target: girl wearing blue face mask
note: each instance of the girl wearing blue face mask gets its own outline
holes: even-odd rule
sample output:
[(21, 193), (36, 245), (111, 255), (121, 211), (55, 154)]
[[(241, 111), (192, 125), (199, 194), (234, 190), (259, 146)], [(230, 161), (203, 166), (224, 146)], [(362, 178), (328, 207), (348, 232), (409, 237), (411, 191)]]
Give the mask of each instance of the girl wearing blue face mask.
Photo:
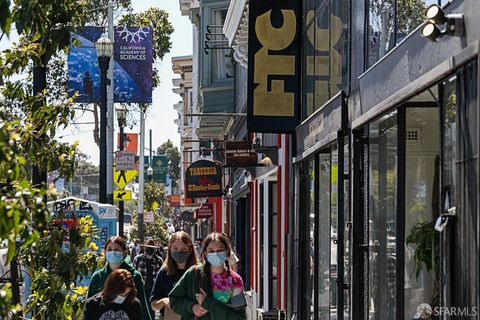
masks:
[(147, 304), (143, 280), (141, 273), (136, 270), (133, 266), (125, 261), (128, 251), (126, 240), (119, 236), (115, 236), (108, 239), (105, 245), (104, 250), (105, 258), (107, 262), (104, 267), (94, 272), (89, 285), (88, 294), (88, 298), (92, 297), (103, 290), (108, 276), (117, 269), (125, 269), (130, 273), (134, 280), (137, 291), (136, 296), (139, 300), (141, 304), (142, 316), (142, 320), (151, 320), (151, 318)]
[(142, 320), (141, 303), (136, 297), (137, 292), (134, 280), (130, 272), (124, 269), (117, 269), (108, 276), (103, 291), (95, 295), (87, 300), (85, 306), (85, 313), (84, 318), (90, 320), (118, 319), (127, 320)]
[(152, 310), (160, 311), (164, 314), (165, 307), (169, 308), (169, 302), (168, 293), (172, 290), (174, 286), (184, 274), (186, 270), (192, 266), (197, 264), (197, 260), (192, 239), (185, 231), (179, 231), (171, 235), (163, 265), (156, 277), (153, 290), (152, 290), (150, 299)]
[(237, 273), (230, 269), (228, 258), (231, 253), (231, 246), (228, 240), (223, 234), (214, 232), (208, 235), (203, 242), (201, 256), (203, 262), (203, 266), (195, 266), (189, 269), (176, 285), (169, 295), (171, 308), (177, 313), (181, 315), (183, 320), (202, 319), (221, 320), (246, 319), (246, 302), (244, 294), (243, 280)]

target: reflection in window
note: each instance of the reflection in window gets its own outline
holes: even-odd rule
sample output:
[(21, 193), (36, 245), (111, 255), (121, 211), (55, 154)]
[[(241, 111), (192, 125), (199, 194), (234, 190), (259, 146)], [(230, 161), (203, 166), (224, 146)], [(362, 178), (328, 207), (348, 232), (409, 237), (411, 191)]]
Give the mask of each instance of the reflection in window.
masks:
[(330, 186), (331, 176), (330, 153), (321, 153), (319, 156), (319, 215), (318, 254), (319, 255), (317, 271), (318, 275), (318, 303), (319, 305), (318, 310), (319, 314), (318, 319), (330, 319), (330, 299), (332, 286), (335, 282), (332, 283), (330, 277), (330, 263), (331, 259), (330, 252), (331, 235), (330, 216), (330, 199)]
[(331, 244), (330, 253), (330, 282), (331, 286), (330, 303), (331, 318), (336, 320), (337, 316), (336, 312), (337, 308), (337, 264), (338, 220), (338, 150), (334, 149), (331, 154), (331, 192), (330, 199), (331, 199), (330, 210), (331, 214), (330, 219), (330, 246)]
[(457, 158), (456, 153), (456, 144), (457, 146), (456, 135), (457, 130), (456, 121), (456, 107), (457, 103), (456, 92), (456, 77), (454, 76), (443, 83), (443, 125), (443, 161), (442, 192), (442, 210), (445, 214), (451, 208), (456, 207), (455, 199), (456, 189), (455, 191), (456, 171), (455, 159)]
[(304, 11), (302, 45), (303, 98), (303, 119), (305, 119), (325, 103), (329, 99), (341, 90), (346, 88), (348, 84), (348, 48), (349, 42), (348, 37), (350, 13), (349, 1), (345, 0), (304, 0), (303, 5)]
[(434, 3), (440, 4), (441, 0), (369, 0), (369, 18), (368, 33), (369, 39), (367, 49), (367, 68), (371, 66), (392, 49), (421, 24), (425, 19), (424, 14), (426, 7)]
[(369, 260), (368, 275), (369, 309), (369, 319), (376, 320), (395, 320), (396, 294), (396, 239), (397, 229), (396, 225), (397, 197), (397, 137), (396, 112), (392, 112), (371, 124), (369, 128), (369, 222), (368, 230), (369, 234)]
[(405, 319), (411, 319), (415, 316), (418, 305), (428, 303), (433, 307), (438, 306), (439, 293), (438, 252), (439, 248), (438, 235), (434, 228), (435, 219), (438, 215), (439, 201), (438, 197), (440, 168), (440, 134), (439, 111), (437, 107), (425, 108), (406, 108), (406, 129), (405, 194), (405, 282), (404, 286), (405, 298)]
[(307, 306), (309, 309), (309, 318), (313, 318), (314, 312), (314, 300), (315, 294), (314, 290), (315, 288), (314, 284), (315, 262), (315, 244), (314, 240), (315, 228), (315, 178), (314, 159), (311, 159), (307, 164), (306, 169), (308, 187), (307, 192), (308, 200), (307, 211), (307, 228), (308, 232), (307, 241), (307, 262), (308, 270), (306, 279), (304, 296), (307, 297)]
[(270, 295), (269, 302), (269, 310), (276, 310), (277, 300), (277, 257), (278, 247), (277, 243), (278, 229), (277, 211), (278, 212), (277, 182), (270, 182), (269, 187), (270, 196), (269, 199), (269, 204), (270, 212), (269, 219), (270, 241), (269, 239), (270, 247), (270, 264), (269, 268), (270, 272), (269, 285), (269, 291)]

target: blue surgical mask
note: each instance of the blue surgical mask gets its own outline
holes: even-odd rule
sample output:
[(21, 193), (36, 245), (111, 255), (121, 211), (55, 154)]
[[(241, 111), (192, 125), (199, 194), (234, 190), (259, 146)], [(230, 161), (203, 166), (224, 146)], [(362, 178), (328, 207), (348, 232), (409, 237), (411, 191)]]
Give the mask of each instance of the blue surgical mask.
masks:
[(120, 262), (124, 259), (123, 254), (122, 252), (116, 251), (110, 251), (106, 252), (106, 260), (110, 263), (115, 264)]
[(126, 300), (126, 296), (124, 296), (118, 295), (113, 301), (114, 303), (119, 304), (124, 304), (122, 303)]
[(226, 260), (227, 257), (225, 252), (217, 252), (215, 253), (208, 253), (207, 256), (207, 260), (211, 265), (216, 266), (220, 266), (224, 264)]

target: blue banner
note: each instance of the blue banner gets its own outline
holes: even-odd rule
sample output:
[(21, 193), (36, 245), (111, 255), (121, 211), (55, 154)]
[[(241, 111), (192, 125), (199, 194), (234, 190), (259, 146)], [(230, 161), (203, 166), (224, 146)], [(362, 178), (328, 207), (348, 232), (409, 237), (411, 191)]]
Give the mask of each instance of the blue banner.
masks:
[[(117, 26), (114, 31), (115, 36), (114, 47), (114, 102), (123, 103), (152, 103), (152, 33), (150, 27), (133, 27)], [(80, 42), (81, 46), (72, 46), (68, 58), (68, 68), (69, 76), (68, 83), (69, 95), (73, 96), (75, 92), (79, 93), (76, 103), (100, 103), (100, 71), (98, 65), (98, 60), (95, 49), (95, 43), (101, 35), (104, 29), (103, 27), (82, 27), (74, 37)]]

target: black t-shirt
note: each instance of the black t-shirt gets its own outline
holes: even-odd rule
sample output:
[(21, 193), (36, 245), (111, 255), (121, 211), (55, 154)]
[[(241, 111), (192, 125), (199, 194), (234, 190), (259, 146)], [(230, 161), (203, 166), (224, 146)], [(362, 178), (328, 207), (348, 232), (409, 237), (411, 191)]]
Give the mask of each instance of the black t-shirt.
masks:
[(169, 293), (173, 288), (178, 281), (183, 275), (187, 269), (182, 269), (178, 270), (177, 274), (173, 275), (168, 275), (166, 270), (162, 267), (156, 277), (153, 288), (150, 298), (150, 302), (161, 299), (167, 297)]
[(140, 301), (136, 298), (133, 303), (129, 303), (125, 302), (121, 304), (106, 301), (101, 299), (101, 293), (100, 293), (92, 297), (87, 300), (85, 306), (85, 320), (142, 320), (142, 313)]

